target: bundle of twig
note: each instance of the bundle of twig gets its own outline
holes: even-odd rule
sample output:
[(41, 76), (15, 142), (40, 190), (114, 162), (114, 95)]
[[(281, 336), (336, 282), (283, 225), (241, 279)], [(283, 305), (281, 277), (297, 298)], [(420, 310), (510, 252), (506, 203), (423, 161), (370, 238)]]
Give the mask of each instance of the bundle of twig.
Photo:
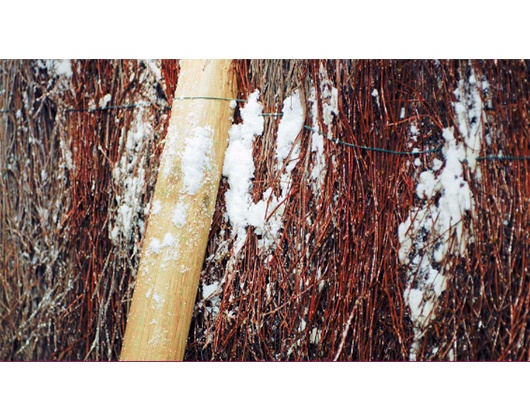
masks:
[(155, 177), (161, 142), (165, 133), (168, 109), (176, 81), (178, 67), (176, 61), (166, 61), (158, 65), (149, 62), (100, 60), (61, 62), (34, 60), (2, 63), (2, 107), (6, 121), (2, 138), (2, 225), (0, 229), (3, 247), (1, 258), (2, 273), (1, 312), (2, 334), (0, 347), (2, 359), (74, 359), (116, 359), (119, 354), (143, 230), (144, 219)]
[[(527, 187), (526, 160), (492, 160), (490, 155), (528, 156), (526, 113), (528, 66), (523, 62), (348, 61), (262, 61), (240, 62), (242, 98), (259, 89), (265, 113), (281, 114), (283, 101), (298, 89), (304, 106), (304, 127), (291, 147), (296, 159), (281, 219), (281, 229), (272, 248), (261, 247), (264, 232), (248, 223), (245, 243), (239, 250), (234, 245), (238, 240), (224, 204), (231, 181), (226, 179), (219, 201), (204, 273), (204, 286), (198, 300), (194, 329), (187, 355), (188, 359), (253, 360), (487, 360), (528, 358), (528, 277), (525, 266), (528, 250)], [(269, 187), (279, 195), (287, 163), (278, 166), (276, 149), (282, 117), (266, 117), (263, 133), (253, 142), (255, 173), (252, 182), (252, 197), (255, 204), (263, 200)], [(461, 203), (453, 197), (452, 185), (442, 180), (454, 171), (453, 147), (466, 155), (458, 160)], [(312, 176), (319, 161), (317, 131), (324, 133), (323, 168), (317, 180)], [(452, 203), (457, 207), (445, 211), (448, 231), (443, 231), (442, 207)], [(422, 179), (431, 177), (434, 190), (427, 196)], [(470, 149), (472, 130), (483, 144)], [(273, 218), (275, 209), (271, 208), (266, 216)]]
[[(318, 60), (238, 60), (238, 100), (236, 110), (185, 357), (192, 360), (525, 360), (529, 359), (530, 281), (527, 270), (530, 241), (528, 156), (529, 63), (520, 61)], [(0, 90), (0, 172), (0, 358), (6, 360), (116, 359), (120, 353), (150, 201), (178, 75), (178, 61), (47, 61), (3, 61)]]

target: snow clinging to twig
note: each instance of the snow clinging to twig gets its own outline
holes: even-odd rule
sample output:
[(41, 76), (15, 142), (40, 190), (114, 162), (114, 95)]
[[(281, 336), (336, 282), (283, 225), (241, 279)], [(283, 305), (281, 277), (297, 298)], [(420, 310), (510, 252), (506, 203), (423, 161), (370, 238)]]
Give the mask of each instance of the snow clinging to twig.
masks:
[(299, 159), (300, 148), (295, 141), (303, 126), (304, 115), (298, 91), (284, 100), (282, 112), (283, 116), (278, 128), (276, 152), (276, 169), (281, 172), (280, 179), (281, 192), (279, 196), (274, 195), (271, 187), (265, 191), (260, 201), (254, 203), (251, 196), (252, 184), (255, 168), (252, 153), (254, 139), (264, 132), (263, 106), (258, 102), (259, 96), (259, 90), (250, 95), (247, 103), (241, 110), (242, 123), (232, 126), (229, 133), (229, 144), (226, 152), (223, 170), (223, 175), (227, 177), (230, 189), (225, 194), (227, 214), (233, 229), (233, 235), (236, 235), (235, 250), (237, 254), (246, 240), (246, 228), (251, 225), (262, 237), (259, 241), (259, 247), (268, 248), (276, 242), (278, 233), (281, 228), (281, 219), (291, 183), (291, 173)]
[[(464, 161), (479, 181), (480, 172), (476, 170), (476, 159), (480, 151), (482, 139), (482, 119), (483, 113), (479, 90), (473, 73), (467, 82), (461, 80), (454, 93), (457, 100), (453, 105), (457, 114), (458, 128), (465, 141), (459, 144), (455, 138), (453, 128), (445, 128), (442, 133), (444, 162), (432, 159), (431, 168), (419, 174), (419, 181), (416, 187), (416, 193), (423, 203), (411, 209), (409, 217), (399, 227), (398, 232), (400, 245), (399, 254), (400, 263), (407, 267), (408, 281), (404, 296), (405, 301), (409, 308), (414, 327), (414, 340), (410, 353), (410, 359), (415, 361), (421, 340), (427, 327), (434, 318), (437, 302), (447, 285), (448, 279), (444, 269), (450, 265), (447, 256), (465, 257), (467, 253), (467, 245), (472, 238), (472, 224), (466, 229), (463, 219), (466, 214), (473, 215), (473, 196), (464, 169)], [(418, 133), (417, 127), (413, 126), (410, 131), (415, 137)]]

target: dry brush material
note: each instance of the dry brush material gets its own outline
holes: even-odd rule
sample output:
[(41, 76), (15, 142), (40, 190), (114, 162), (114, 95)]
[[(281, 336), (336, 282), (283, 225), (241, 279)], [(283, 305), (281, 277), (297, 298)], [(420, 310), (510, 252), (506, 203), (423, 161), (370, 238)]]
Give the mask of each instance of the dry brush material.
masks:
[[(151, 66), (135, 61), (104, 61), (74, 62), (69, 82), (32, 62), (2, 62), (0, 108), (10, 111), (1, 114), (0, 305), (0, 358), (5, 359), (116, 359), (120, 351), (137, 265), (145, 211), (149, 205), (167, 120), (165, 106), (170, 105), (178, 75), (177, 61), (160, 62), (161, 78)], [(324, 160), (320, 163), (313, 132), (305, 127), (294, 142), (299, 151), (276, 243), (268, 249), (261, 246), (263, 239), (250, 225), (243, 247), (236, 253), (232, 228), (226, 213), (225, 193), (230, 186), (225, 178), (221, 183), (185, 357), (189, 360), (408, 360), (416, 336), (405, 296), (411, 268), (400, 263), (398, 228), (422, 202), (415, 191), (421, 169), (444, 157), (443, 151), (419, 156), (400, 156), (348, 147), (324, 138)], [(281, 113), (283, 101), (298, 90), (304, 109), (305, 124), (350, 144), (403, 151), (436, 149), (443, 145), (442, 129), (453, 126), (457, 143), (464, 141), (455, 110), (455, 89), (472, 74), (490, 85), (479, 93), (484, 106), (481, 156), (530, 156), (528, 117), (530, 65), (527, 61), (309, 60), (240, 60), (237, 64), (239, 96), (244, 100), (258, 88), (265, 113)], [(477, 162), (483, 176), (477, 181), (463, 161), (464, 176), (473, 194), (474, 210), (463, 215), (462, 224), (474, 237), (466, 243), (466, 257), (450, 253), (440, 266), (449, 282), (436, 305), (436, 317), (425, 327), (415, 357), (419, 360), (529, 360), (530, 279), (527, 271), (530, 242), (528, 160), (481, 160)], [(254, 142), (255, 175), (252, 181), (252, 197), (256, 203), (269, 188), (280, 197), (282, 174), (275, 153), (281, 116), (267, 116), (262, 134)], [(61, 110), (96, 107), (110, 92), (113, 104), (156, 102), (155, 107), (72, 113)], [(139, 142), (139, 127), (144, 127), (152, 126)], [(322, 167), (319, 180), (312, 177), (316, 166)], [(419, 129), (415, 140), (411, 132), (412, 124)]]
[[(253, 360), (408, 360), (414, 336), (410, 313), (404, 299), (407, 271), (398, 260), (398, 228), (418, 200), (415, 190), (417, 182), (412, 158), (349, 148), (326, 142), (326, 174), (320, 189), (315, 191), (310, 174), (313, 161), (310, 132), (304, 130), (298, 138), (301, 154), (283, 222), (283, 234), (272, 256), (257, 249), (257, 236), (251, 232), (237, 260), (230, 253), (230, 226), (223, 221), (223, 197), (221, 193), (217, 217), (220, 225), (212, 231), (209, 259), (203, 275), (206, 282), (218, 281), (222, 286), (215, 296), (198, 301), (194, 331), (187, 355), (188, 359)], [(486, 106), (483, 137), (488, 135), (491, 142), (482, 155), (497, 154), (500, 149), (506, 155), (527, 156), (528, 66), (523, 62), (463, 62), (385, 61), (332, 62), (241, 62), (242, 84), (250, 94), (256, 87), (264, 92), (265, 111), (279, 113), (282, 99), (292, 90), (301, 89), (307, 99), (312, 85), (318, 87), (329, 79), (338, 90), (339, 112), (332, 125), (332, 135), (351, 144), (404, 151), (411, 151), (411, 125), (422, 128), (413, 145), (422, 150), (440, 148), (444, 127), (454, 127), (458, 142), (463, 142), (456, 123), (454, 91), (460, 80), (467, 80), (473, 67), (478, 81), (484, 76), (490, 84), (490, 91), (481, 93)], [(527, 302), (530, 291), (526, 260), (528, 253), (528, 188), (527, 161), (482, 160), (483, 179), (478, 185), (466, 171), (475, 197), (474, 236), (466, 258), (444, 262), (449, 285), (436, 309), (436, 318), (425, 330), (416, 359), (499, 360), (523, 360), (529, 357)], [(255, 146), (256, 175), (253, 183), (256, 201), (268, 186), (279, 182), (273, 169), (276, 120), (268, 120), (263, 135)], [(423, 164), (443, 158), (441, 150), (435, 154), (419, 156)], [(312, 126), (306, 101), (306, 125)], [(471, 223), (471, 215), (464, 215), (463, 223)], [(319, 98), (320, 116), (325, 112)], [(322, 132), (329, 130), (319, 121)]]
[[(158, 164), (160, 142), (167, 124), (166, 99), (174, 89), (177, 67), (174, 61), (162, 63), (162, 71), (171, 77), (161, 78), (152, 66), (136, 61), (116, 61), (94, 60), (72, 62), (70, 77), (58, 72), (52, 63), (42, 61), (2, 62), (2, 109), (9, 111), (2, 116), (2, 224), (0, 231), (2, 236), (0, 310), (1, 335), (0, 359), (53, 360), (116, 359), (121, 345), (132, 287), (138, 261), (137, 246), (143, 235), (144, 210), (149, 201), (155, 175), (150, 168)], [(142, 102), (156, 105), (132, 109), (114, 109), (106, 111), (86, 110), (113, 104)]]

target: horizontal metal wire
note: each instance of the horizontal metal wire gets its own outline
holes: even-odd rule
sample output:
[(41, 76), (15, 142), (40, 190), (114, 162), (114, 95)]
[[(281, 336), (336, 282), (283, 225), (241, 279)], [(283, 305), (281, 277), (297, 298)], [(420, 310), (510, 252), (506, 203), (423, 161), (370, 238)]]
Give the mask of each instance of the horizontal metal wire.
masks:
[[(304, 124), (303, 128), (319, 134), (339, 145), (355, 148), (362, 150), (398, 155), (409, 156), (416, 156), (424, 154), (435, 153), (441, 150), (441, 147), (422, 151), (401, 151), (372, 147), (357, 145), (340, 140)], [(150, 102), (137, 103), (118, 105), (111, 105), (103, 107), (80, 108), (78, 109), (68, 108), (63, 110), (63, 112), (92, 112), (116, 109), (131, 109), (139, 107), (147, 107), (154, 106), (157, 104)], [(176, 100), (198, 100), (202, 99), (207, 100), (236, 101), (234, 102), (249, 102), (245, 99), (202, 96), (182, 96), (173, 98)], [(530, 160), (530, 156), (501, 156), (489, 155), (476, 158), (477, 161), (488, 160)], [(282, 117), (284, 113), (263, 113), (262, 116), (267, 117)], [(7, 114), (12, 111), (3, 108), (0, 113)], [(166, 110), (170, 110), (171, 106), (163, 106), (158, 109)]]

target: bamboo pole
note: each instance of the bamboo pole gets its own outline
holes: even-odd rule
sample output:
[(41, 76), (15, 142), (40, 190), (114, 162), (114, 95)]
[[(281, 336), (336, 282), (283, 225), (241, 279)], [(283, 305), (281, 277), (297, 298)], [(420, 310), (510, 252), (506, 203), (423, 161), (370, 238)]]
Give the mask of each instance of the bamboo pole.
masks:
[(143, 246), (141, 259), (121, 353), (120, 360), (182, 360), (183, 358), (214, 210), (233, 111), (229, 101), (210, 98), (235, 98), (236, 92), (235, 76), (231, 60), (182, 60), (181, 68), (166, 139)]

